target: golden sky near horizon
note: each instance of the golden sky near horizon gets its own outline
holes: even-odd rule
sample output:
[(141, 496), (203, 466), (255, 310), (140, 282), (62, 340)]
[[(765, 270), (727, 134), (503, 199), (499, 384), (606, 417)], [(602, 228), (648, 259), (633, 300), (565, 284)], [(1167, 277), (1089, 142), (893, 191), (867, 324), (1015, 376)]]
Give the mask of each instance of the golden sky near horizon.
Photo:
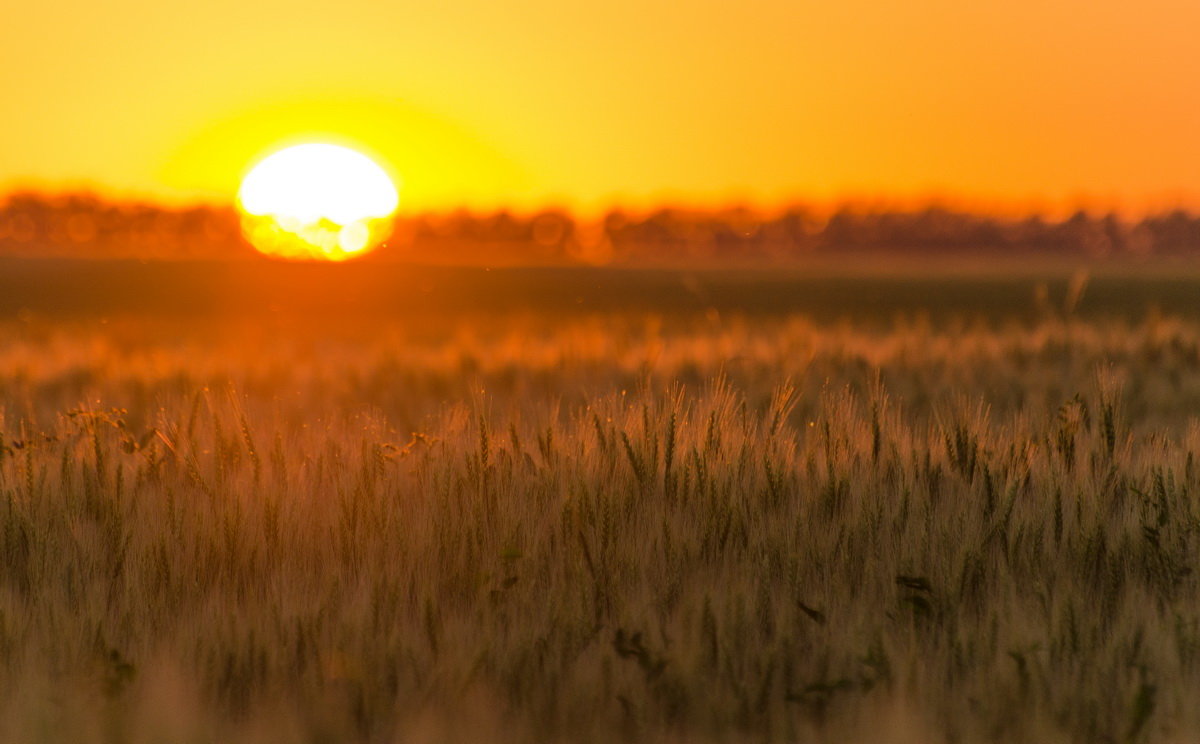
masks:
[(582, 207), (667, 200), (706, 203), (735, 199), (765, 204), (862, 196), (903, 199), (942, 195), (995, 203), (1200, 204), (1200, 4), (1190, 0), (995, 0), (666, 2), (662, 0), (607, 0), (603, 2), (459, 0), (431, 3), (348, 0), (338, 3), (226, 0), (184, 4), (154, 0), (49, 0), (7, 4), (0, 30), (0, 186), (91, 187), (160, 198), (230, 200), (251, 160), (284, 143), (321, 139), (352, 145), (382, 161), (399, 177), (402, 209), (559, 203)]

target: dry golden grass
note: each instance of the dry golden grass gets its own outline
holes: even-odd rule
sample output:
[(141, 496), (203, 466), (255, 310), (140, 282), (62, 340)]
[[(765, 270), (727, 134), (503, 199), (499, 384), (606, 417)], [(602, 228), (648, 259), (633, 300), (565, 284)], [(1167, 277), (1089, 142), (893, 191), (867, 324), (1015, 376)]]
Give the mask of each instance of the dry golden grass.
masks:
[(29, 742), (1022, 741), (1195, 741), (1200, 729), (1200, 594), (1194, 569), (1200, 540), (1199, 474), (1193, 456), (1200, 444), (1200, 326), (1172, 319), (1092, 322), (1047, 318), (1031, 325), (818, 324), (800, 317), (748, 320), (599, 316), (558, 320), (501, 317), (328, 334), (285, 324), (262, 328), (122, 321), (7, 324), (0, 349), (0, 741)]

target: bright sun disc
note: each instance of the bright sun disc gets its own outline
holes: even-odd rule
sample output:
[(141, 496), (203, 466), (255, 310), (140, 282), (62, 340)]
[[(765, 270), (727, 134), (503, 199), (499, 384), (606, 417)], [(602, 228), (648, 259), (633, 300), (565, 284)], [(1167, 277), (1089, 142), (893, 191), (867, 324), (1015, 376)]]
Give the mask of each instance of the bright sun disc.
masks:
[(292, 146), (273, 153), (256, 164), (244, 179), (239, 190), (238, 201), (243, 214), (243, 231), (255, 248), (265, 254), (298, 259), (344, 260), (371, 250), (386, 236), (391, 226), (390, 218), (398, 205), (398, 193), (387, 173), (367, 156), (343, 146), (316, 143)]

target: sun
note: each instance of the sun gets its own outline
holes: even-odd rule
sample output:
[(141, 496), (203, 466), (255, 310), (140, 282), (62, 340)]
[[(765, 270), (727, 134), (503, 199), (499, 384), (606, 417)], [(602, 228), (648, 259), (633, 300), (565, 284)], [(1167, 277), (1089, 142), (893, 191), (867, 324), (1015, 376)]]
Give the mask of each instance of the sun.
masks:
[(244, 233), (255, 248), (265, 254), (294, 259), (341, 261), (370, 251), (388, 234), (399, 199), (395, 184), (383, 168), (364, 154), (345, 146), (323, 143), (309, 143), (286, 147), (263, 158), (252, 167), (241, 183), (238, 195)]

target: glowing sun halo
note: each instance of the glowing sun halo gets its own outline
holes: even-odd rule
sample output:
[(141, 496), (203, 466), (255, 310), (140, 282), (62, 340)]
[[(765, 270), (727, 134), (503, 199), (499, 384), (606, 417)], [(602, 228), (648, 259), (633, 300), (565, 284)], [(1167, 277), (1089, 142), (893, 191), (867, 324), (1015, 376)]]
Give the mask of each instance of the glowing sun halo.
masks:
[(289, 258), (342, 260), (367, 252), (385, 237), (390, 227), (390, 217), (398, 205), (398, 191), (387, 173), (367, 156), (343, 146), (317, 143), (291, 146), (269, 155), (257, 163), (242, 181), (237, 200), (243, 214), (243, 229), (250, 242), (262, 253)]

